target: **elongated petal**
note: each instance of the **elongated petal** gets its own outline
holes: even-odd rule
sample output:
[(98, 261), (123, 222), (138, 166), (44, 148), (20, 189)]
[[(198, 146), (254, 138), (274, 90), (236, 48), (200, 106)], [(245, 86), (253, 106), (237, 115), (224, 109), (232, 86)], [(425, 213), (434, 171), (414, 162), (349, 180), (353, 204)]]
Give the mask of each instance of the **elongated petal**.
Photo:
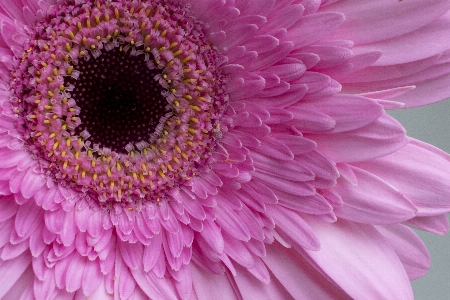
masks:
[[(321, 242), (321, 251), (306, 251), (305, 256), (309, 258), (337, 284), (353, 298), (374, 299), (392, 298), (397, 299), (414, 299), (407, 275), (394, 251), (378, 231), (371, 225), (365, 225), (341, 220), (331, 224), (323, 223), (308, 217), (308, 221)], [(392, 282), (397, 283), (392, 286)]]

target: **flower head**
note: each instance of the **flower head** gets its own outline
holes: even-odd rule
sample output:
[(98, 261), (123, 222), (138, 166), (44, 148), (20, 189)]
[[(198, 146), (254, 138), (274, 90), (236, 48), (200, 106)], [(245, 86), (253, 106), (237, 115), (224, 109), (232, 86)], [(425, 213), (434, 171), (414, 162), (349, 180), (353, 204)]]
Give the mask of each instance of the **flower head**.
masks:
[[(443, 234), (448, 229), (450, 158), (438, 149), (406, 136), (403, 127), (384, 111), (435, 102), (448, 96), (448, 42), (448, 12), (450, 5), (445, 0), (426, 5), (419, 1), (398, 2), (314, 1), (248, 1), (97, 0), (44, 0), (12, 1), (0, 0), (2, 66), (0, 70), (0, 227), (0, 273), (11, 280), (0, 288), (0, 299), (26, 298), (51, 299), (86, 297), (128, 299), (251, 299), (331, 298), (408, 299), (412, 297), (409, 280), (422, 276), (429, 266), (429, 256), (422, 242), (408, 226)], [(419, 50), (414, 47), (432, 38), (439, 43)], [(407, 40), (410, 50), (398, 55)]]

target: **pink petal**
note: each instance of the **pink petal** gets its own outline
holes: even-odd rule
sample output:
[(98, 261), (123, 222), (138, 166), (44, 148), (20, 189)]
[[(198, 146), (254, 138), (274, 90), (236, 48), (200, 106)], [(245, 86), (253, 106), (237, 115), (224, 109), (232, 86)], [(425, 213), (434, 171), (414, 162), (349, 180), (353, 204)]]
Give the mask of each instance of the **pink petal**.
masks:
[(115, 274), (114, 291), (116, 295), (119, 295), (119, 298), (126, 300), (130, 298), (134, 291), (136, 285), (136, 281), (133, 278), (127, 266), (123, 262), (120, 254), (116, 255), (115, 270)]
[(14, 202), (14, 198), (11, 196), (8, 196), (4, 197), (0, 197), (0, 222), (3, 222), (7, 220), (16, 214), (20, 206)]
[(135, 270), (131, 270), (134, 279), (136, 283), (150, 299), (178, 300), (178, 298), (175, 294), (174, 290), (175, 290), (171, 282), (165, 278), (158, 278), (151, 272), (146, 273), (141, 269), (137, 269)]
[(235, 238), (239, 240), (250, 240), (250, 235), (248, 229), (237, 214), (230, 208), (226, 205), (219, 205), (215, 208), (216, 214), (216, 221), (219, 226), (224, 230), (231, 234)]
[(355, 186), (343, 179), (338, 179), (338, 184), (334, 189), (340, 196), (344, 202), (342, 206), (335, 208), (335, 214), (339, 217), (358, 222), (370, 224), (391, 224), (400, 222), (413, 218), (416, 213), (416, 209), (413, 203), (400, 192), (392, 186), (378, 177), (368, 172), (352, 166), (352, 169), (358, 181), (358, 185)]
[(430, 267), (430, 256), (425, 245), (417, 234), (409, 228), (400, 224), (395, 224), (391, 225), (377, 226), (377, 230), (382, 234), (394, 250), (402, 263), (407, 273), (410, 280), (413, 280), (424, 276)]
[(87, 260), (85, 264), (84, 269), (82, 280), (82, 289), (84, 294), (88, 296), (92, 294), (96, 291), (100, 284), (103, 276), (101, 274), (98, 262), (94, 261), (91, 261)]
[(395, 100), (401, 102), (405, 103), (405, 108), (419, 106), (434, 103), (442, 100), (447, 98), (450, 94), (450, 86), (447, 84), (450, 80), (450, 74), (446, 74), (433, 79), (422, 82), (415, 84), (416, 88), (413, 90), (405, 94), (395, 98)]
[[(288, 292), (294, 299), (333, 299), (338, 300), (351, 299), (348, 295), (325, 276), (298, 253), (294, 249), (285, 248), (278, 243), (274, 243), (266, 246), (267, 254), (263, 259), (265, 263), (274, 276), (272, 277), (272, 281), (277, 280)], [(272, 299), (290, 299), (284, 297), (280, 298)], [(301, 278), (302, 284), (299, 284), (299, 278)], [(259, 288), (268, 289), (259, 285)]]
[(293, 211), (289, 209), (282, 207), (278, 207), (271, 205), (267, 207), (267, 211), (271, 216), (273, 218), (276, 225), (276, 230), (284, 234), (288, 237), (293, 241), (302, 247), (309, 249), (316, 250), (320, 248), (320, 243), (311, 227), (304, 221), (302, 217)]
[(33, 201), (30, 201), (19, 207), (15, 220), (15, 227), (17, 232), (20, 237), (24, 235), (38, 226), (42, 221), (44, 213), (42, 209), (35, 205)]
[(83, 273), (85, 268), (86, 260), (85, 258), (78, 254), (74, 254), (76, 255), (73, 255), (70, 263), (66, 271), (66, 290), (69, 292), (74, 292), (81, 288), (82, 284)]
[[(192, 264), (193, 287), (198, 300), (223, 299), (236, 300), (243, 299), (241, 298), (233, 279), (226, 274), (219, 275), (210, 273)], [(209, 288), (214, 285), (213, 289)]]
[(347, 17), (342, 14), (334, 12), (325, 12), (323, 13), (316, 13), (312, 15), (306, 16), (294, 25), (288, 32), (286, 39), (293, 41), (296, 48), (300, 48), (311, 44), (317, 41), (326, 36), (337, 28), (343, 23), (346, 18)]
[(143, 246), (138, 243), (133, 243), (133, 244), (126, 242), (119, 241), (118, 243), (122, 258), (126, 265), (127, 266), (131, 269), (136, 269), (143, 266), (141, 264), (142, 260)]
[(415, 30), (429, 23), (445, 12), (450, 8), (450, 4), (445, 1), (437, 1), (432, 3), (415, 0), (404, 2), (385, 0), (374, 1), (366, 0), (362, 2), (358, 0), (349, 0), (345, 1), (339, 1), (331, 5), (324, 7), (325, 10), (332, 11), (338, 11), (344, 13), (346, 17), (346, 21), (337, 31), (333, 36), (338, 39), (349, 39), (358, 44), (364, 44), (396, 37)]
[(321, 270), (354, 299), (413, 299), (412, 291), (408, 277), (398, 257), (386, 241), (373, 226), (349, 222), (341, 219), (334, 223), (330, 224), (319, 221), (314, 218), (304, 217), (322, 243), (320, 251), (312, 251), (306, 250), (306, 254), (317, 268)]
[(446, 192), (450, 189), (450, 183), (448, 179), (450, 167), (450, 157), (442, 151), (434, 147), (419, 141), (413, 140), (407, 146), (392, 154), (357, 166), (361, 167), (388, 182), (403, 193), (407, 198), (411, 200), (418, 209), (417, 216), (437, 215), (442, 214), (450, 211), (450, 202)]
[(144, 248), (142, 260), (143, 260), (143, 267), (145, 272), (151, 271), (157, 262), (158, 258), (159, 259), (162, 248), (162, 236), (161, 234), (157, 234), (152, 238), (150, 244), (144, 247)]
[(448, 218), (446, 214), (436, 216), (420, 217), (416, 217), (405, 222), (404, 224), (423, 230), (443, 235), (449, 231), (450, 226)]
[(351, 162), (364, 161), (389, 154), (396, 151), (406, 145), (409, 142), (405, 135), (405, 131), (401, 125), (393, 118), (385, 114), (373, 123), (365, 127), (352, 131), (341, 133), (316, 135), (310, 134), (304, 136), (311, 139), (317, 143), (320, 151), (335, 162)]
[(447, 37), (448, 37), (450, 25), (450, 13), (447, 13), (438, 19), (430, 24), (408, 34), (388, 40), (386, 40), (371, 44), (358, 46), (353, 49), (357, 52), (381, 51), (383, 56), (373, 65), (377, 66), (401, 64), (421, 60), (444, 52), (450, 48)]
[(34, 289), (34, 295), (36, 299), (47, 299), (51, 298), (56, 286), (55, 285), (55, 277), (54, 272), (49, 272), (48, 271), (49, 275), (45, 280), (41, 281), (36, 277), (35, 276), (34, 283), (33, 287)]
[(46, 181), (42, 174), (36, 174), (33, 169), (34, 168), (29, 168), (21, 183), (20, 190), (22, 194), (25, 198), (29, 198), (33, 196), (46, 182)]
[(317, 111), (325, 114), (331, 117), (336, 123), (334, 127), (331, 131), (334, 132), (341, 132), (354, 130), (370, 124), (379, 118), (383, 112), (382, 106), (371, 99), (355, 95), (339, 95), (339, 94), (331, 97), (313, 101), (305, 102), (302, 103), (301, 107), (304, 108)]
[(17, 281), (22, 275), (30, 264), (31, 262), (31, 257), (29, 253), (24, 253), (14, 259), (10, 260), (4, 261), (0, 264), (0, 278), (5, 279), (0, 286), (0, 299), (15, 285)]

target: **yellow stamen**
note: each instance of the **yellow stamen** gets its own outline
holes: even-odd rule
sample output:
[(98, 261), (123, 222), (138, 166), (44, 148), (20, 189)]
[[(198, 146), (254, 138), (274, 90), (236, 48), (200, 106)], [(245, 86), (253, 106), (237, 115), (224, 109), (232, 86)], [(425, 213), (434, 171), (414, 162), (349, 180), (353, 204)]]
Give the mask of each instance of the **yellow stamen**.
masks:
[(198, 111), (198, 112), (202, 110), (197, 106), (193, 105), (189, 105), (189, 107), (193, 110)]
[(182, 49), (177, 50), (179, 51), (174, 52), (174, 57), (176, 57), (180, 54), (182, 53)]

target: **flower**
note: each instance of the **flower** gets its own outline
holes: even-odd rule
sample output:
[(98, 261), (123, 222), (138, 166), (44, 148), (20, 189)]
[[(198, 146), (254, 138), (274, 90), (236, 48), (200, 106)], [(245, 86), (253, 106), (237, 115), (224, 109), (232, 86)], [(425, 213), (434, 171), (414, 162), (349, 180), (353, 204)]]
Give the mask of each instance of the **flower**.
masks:
[(430, 266), (426, 248), (409, 226), (437, 233), (445, 233), (449, 226), (445, 214), (450, 211), (450, 157), (428, 144), (406, 137), (403, 127), (384, 111), (432, 103), (449, 96), (448, 1), (299, 1), (226, 1), (55, 0), (0, 0), (1, 39), (0, 194), (0, 274), (7, 279), (0, 288), (1, 299), (63, 299), (67, 298), (114, 299), (408, 299), (413, 298), (409, 280), (422, 276)]

